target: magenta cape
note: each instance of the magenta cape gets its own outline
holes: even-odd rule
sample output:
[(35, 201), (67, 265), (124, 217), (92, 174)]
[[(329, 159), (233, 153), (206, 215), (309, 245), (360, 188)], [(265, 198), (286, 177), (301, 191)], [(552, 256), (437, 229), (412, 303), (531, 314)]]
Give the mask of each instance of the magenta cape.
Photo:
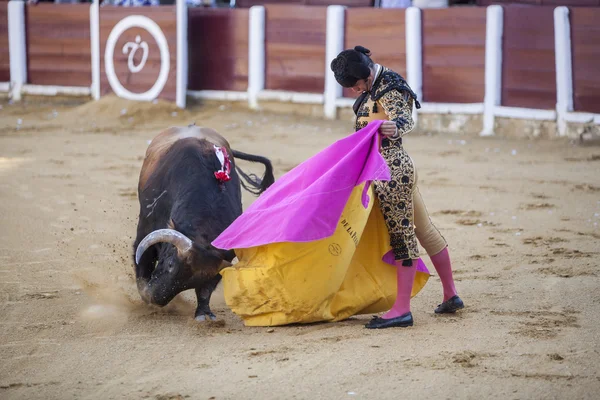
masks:
[[(364, 182), (390, 179), (390, 171), (379, 151), (378, 129), (383, 121), (373, 121), (366, 127), (349, 136), (334, 143), (287, 173), (278, 180), (266, 191), (212, 243), (215, 247), (223, 249), (240, 249), (281, 242), (310, 242), (331, 236), (335, 230), (343, 210), (353, 189)], [(363, 206), (367, 206), (366, 190), (363, 196)]]

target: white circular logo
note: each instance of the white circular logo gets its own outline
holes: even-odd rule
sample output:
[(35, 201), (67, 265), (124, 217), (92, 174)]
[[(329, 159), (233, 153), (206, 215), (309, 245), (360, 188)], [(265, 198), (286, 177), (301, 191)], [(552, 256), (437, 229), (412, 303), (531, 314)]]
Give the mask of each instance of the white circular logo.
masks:
[[(165, 36), (159, 26), (152, 20), (144, 16), (134, 15), (125, 18), (118, 22), (111, 32), (106, 42), (105, 57), (105, 70), (110, 86), (117, 96), (131, 100), (151, 101), (157, 98), (163, 89), (168, 79), (170, 67), (170, 56), (168, 44)], [(159, 47), (161, 62), (160, 71), (157, 80), (151, 89), (143, 93), (134, 93), (125, 88), (119, 80), (115, 72), (113, 56), (117, 41), (126, 30), (134, 27), (143, 28), (151, 34)], [(129, 51), (128, 67), (132, 73), (137, 73), (144, 67), (148, 54), (148, 47), (146, 42), (140, 42), (138, 36), (135, 43), (130, 42), (124, 45), (123, 52)], [(140, 46), (143, 51), (142, 62), (137, 66), (133, 66), (133, 56)]]
[[(145, 41), (141, 41), (141, 36), (137, 35), (134, 42), (129, 42), (124, 45), (122, 49), (123, 54), (128, 54), (128, 66), (129, 70), (133, 73), (137, 73), (141, 71), (145, 65), (148, 57), (149, 51), (149, 46)], [(142, 49), (142, 59), (139, 65), (135, 65), (134, 60), (135, 55), (138, 49)]]

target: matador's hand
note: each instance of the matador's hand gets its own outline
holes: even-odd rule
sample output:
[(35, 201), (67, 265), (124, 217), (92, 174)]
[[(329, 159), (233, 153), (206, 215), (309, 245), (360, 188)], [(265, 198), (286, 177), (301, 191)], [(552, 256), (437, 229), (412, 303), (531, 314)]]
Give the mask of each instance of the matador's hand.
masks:
[(397, 136), (397, 128), (395, 122), (391, 121), (384, 121), (380, 127), (379, 129), (379, 133), (385, 136), (391, 137), (396, 136)]

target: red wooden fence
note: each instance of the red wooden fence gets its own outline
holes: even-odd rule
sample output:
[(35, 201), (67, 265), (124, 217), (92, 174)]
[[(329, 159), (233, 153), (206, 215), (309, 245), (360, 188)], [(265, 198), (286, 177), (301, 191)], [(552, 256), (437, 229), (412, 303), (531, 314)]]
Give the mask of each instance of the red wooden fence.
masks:
[(574, 107), (575, 111), (582, 111), (600, 113), (600, 8), (570, 8), (570, 18), (572, 37), (572, 59), (574, 102)]
[(504, 10), (504, 34), (502, 60), (502, 106), (521, 107), (539, 109), (554, 109), (556, 105), (556, 82), (554, 40), (554, 7), (506, 6)]
[(444, 9), (425, 9), (422, 14), (423, 18), (422, 26), (423, 34), (423, 101), (430, 102), (453, 103), (483, 103), (485, 92), (485, 49), (486, 27), (486, 8), (460, 8)]
[(90, 87), (91, 83), (91, 54), (90, 31), (90, 4), (39, 4), (26, 6), (26, 35), (27, 41), (28, 83), (43, 85), (78, 86)]
[(0, 5), (0, 82), (6, 82), (10, 81), (10, 64), (9, 53), (8, 30), (8, 3), (2, 2)]
[(326, 7), (282, 6), (266, 5), (266, 77), (265, 88), (273, 90), (286, 90), (300, 92), (323, 93), (324, 89), (325, 48), (326, 40)]
[[(482, 102), (484, 97), (486, 9), (481, 7), (459, 7), (446, 9), (423, 9), (423, 100), (427, 102), (462, 103)], [(556, 83), (554, 45), (553, 6), (504, 5), (503, 63), (502, 68), (502, 106), (554, 109), (556, 102)], [(26, 7), (28, 83), (44, 85), (91, 86), (91, 70), (89, 4), (39, 4)], [(266, 89), (323, 93), (325, 73), (326, 6), (284, 6), (266, 5)], [(189, 90), (223, 90), (246, 91), (248, 79), (248, 10), (190, 8), (188, 25), (189, 49)], [(405, 9), (346, 8), (345, 48), (362, 45), (371, 49), (374, 61), (384, 65), (406, 77)], [(600, 7), (571, 7), (570, 12), (572, 34), (574, 105), (575, 111), (600, 112)], [(142, 92), (154, 85), (160, 64), (156, 45), (144, 30), (133, 28), (124, 32), (116, 48), (142, 34), (150, 47), (147, 69), (133, 75), (126, 69), (126, 55), (115, 50), (115, 67), (121, 83), (133, 92)], [(168, 82), (163, 91), (165, 98), (174, 99), (176, 88), (176, 12), (173, 6), (136, 8), (136, 13), (148, 15), (158, 23), (168, 40), (171, 56)], [(0, 83), (10, 80), (7, 2), (0, 2)], [(118, 21), (131, 13), (131, 9), (107, 6), (100, 9), (101, 58), (104, 54), (107, 36)], [(100, 65), (102, 94), (110, 92), (103, 60)], [(369, 0), (348, 0), (350, 5), (360, 5)], [(350, 90), (344, 90), (344, 97), (356, 97)], [(320, 5), (324, 0), (304, 0)], [(553, 4), (551, 0), (544, 0), (544, 4)], [(599, 0), (579, 0), (592, 3)], [(541, 0), (530, 0), (538, 5)]]
[(243, 91), (247, 90), (248, 82), (248, 49), (249, 11), (245, 9), (232, 9), (189, 8), (188, 13), (188, 89), (193, 90), (222, 90)]

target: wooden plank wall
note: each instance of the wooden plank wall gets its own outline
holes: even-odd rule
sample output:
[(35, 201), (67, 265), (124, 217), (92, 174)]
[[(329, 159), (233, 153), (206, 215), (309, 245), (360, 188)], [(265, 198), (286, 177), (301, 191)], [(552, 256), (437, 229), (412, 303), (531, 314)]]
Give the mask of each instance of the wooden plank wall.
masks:
[(485, 49), (486, 27), (486, 9), (477, 7), (460, 7), (443, 9), (426, 9), (422, 10), (423, 50), (423, 101), (441, 103), (480, 103), (484, 101), (485, 89)]
[[(116, 73), (122, 85), (128, 90), (134, 93), (142, 93), (151, 89), (158, 77), (161, 64), (159, 48), (156, 42), (149, 32), (141, 28), (132, 28), (125, 31), (120, 37), (116, 44), (114, 54), (114, 64)], [(105, 95), (112, 92), (111, 88), (106, 75), (104, 57), (107, 39), (114, 26), (122, 19), (129, 15), (142, 15), (150, 18), (159, 25), (168, 43), (170, 55), (170, 68), (167, 82), (159, 98), (176, 101), (177, 45), (176, 27), (177, 23), (176, 6), (134, 7), (125, 7), (105, 6), (100, 8), (100, 18), (101, 94)], [(147, 61), (143, 69), (137, 73), (130, 72), (127, 65), (128, 54), (124, 54), (121, 50), (126, 43), (135, 41), (137, 34), (141, 40), (147, 42), (149, 49)], [(137, 66), (141, 59), (141, 51), (137, 51), (134, 59)]]
[(504, 6), (504, 26), (502, 80), (502, 106), (521, 107), (539, 109), (556, 109), (556, 77), (555, 68), (553, 7)]
[(8, 2), (0, 2), (0, 82), (10, 82), (10, 64), (9, 53), (8, 30)]
[(90, 33), (90, 4), (42, 4), (32, 5), (28, 4), (26, 10), (26, 35), (27, 39), (28, 83), (42, 85), (75, 86), (87, 87), (91, 86), (91, 56)]
[(341, 5), (347, 7), (373, 7), (374, 3), (374, 0), (304, 0), (304, 4), (313, 6), (318, 5), (322, 6), (337, 5)]
[[(348, 8), (346, 12), (345, 43), (344, 48), (346, 49), (361, 45), (367, 48), (371, 51), (373, 61), (389, 68), (406, 78), (406, 52), (405, 29), (405, 10), (401, 9), (355, 8)], [(350, 89), (343, 89), (343, 97), (357, 98), (358, 94), (353, 93)]]
[(326, 7), (318, 7), (266, 5), (266, 77), (265, 88), (272, 90), (283, 90), (299, 92), (324, 93), (325, 64), (326, 24)]
[(524, 5), (549, 6), (575, 6), (580, 7), (582, 6), (587, 7), (600, 6), (600, 0), (476, 0), (476, 5), (485, 7), (493, 4), (504, 5), (517, 5), (515, 4)]
[(264, 6), (272, 4), (281, 5), (303, 5), (303, 0), (236, 0), (236, 8), (249, 8), (256, 5)]
[(307, 6), (312, 5), (323, 6), (336, 5), (340, 5), (348, 7), (366, 7), (373, 6), (375, 0), (236, 0), (236, 8), (248, 8), (257, 5), (266, 5), (270, 4), (287, 5), (305, 5)]
[(188, 52), (189, 64), (188, 69), (189, 75), (188, 90), (221, 90), (246, 91), (248, 86), (248, 45), (249, 11), (245, 9), (230, 9), (188, 8), (188, 28), (189, 48)]
[(570, 18), (572, 41), (572, 66), (573, 74), (574, 110), (587, 112), (600, 113), (600, 8), (570, 8)]

